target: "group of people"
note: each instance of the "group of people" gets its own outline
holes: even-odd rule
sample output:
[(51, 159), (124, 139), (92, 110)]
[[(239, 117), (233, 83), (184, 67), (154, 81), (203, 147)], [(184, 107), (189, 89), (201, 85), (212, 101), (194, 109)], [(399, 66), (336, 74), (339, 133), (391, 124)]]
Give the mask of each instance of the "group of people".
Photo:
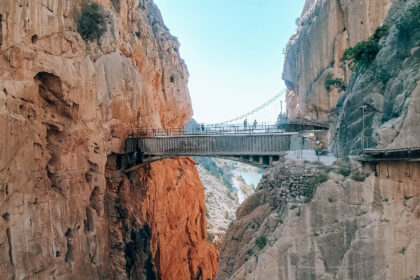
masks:
[(205, 131), (205, 127), (204, 124), (200, 124), (202, 125), (198, 124), (197, 126), (197, 130), (199, 131), (203, 131), (204, 132)]
[[(247, 129), (248, 125), (248, 122), (246, 118), (243, 123), (244, 129)], [(257, 121), (255, 119), (251, 128), (251, 125), (250, 128), (256, 129), (257, 125)]]

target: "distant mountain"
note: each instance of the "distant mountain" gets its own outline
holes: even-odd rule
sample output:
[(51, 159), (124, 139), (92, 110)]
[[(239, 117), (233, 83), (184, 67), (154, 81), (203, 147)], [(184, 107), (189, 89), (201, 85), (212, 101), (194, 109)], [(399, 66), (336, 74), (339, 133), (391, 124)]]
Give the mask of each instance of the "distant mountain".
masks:
[(184, 130), (193, 130), (197, 129), (198, 130), (199, 123), (198, 125), (197, 121), (193, 118), (191, 118), (189, 122), (184, 126)]

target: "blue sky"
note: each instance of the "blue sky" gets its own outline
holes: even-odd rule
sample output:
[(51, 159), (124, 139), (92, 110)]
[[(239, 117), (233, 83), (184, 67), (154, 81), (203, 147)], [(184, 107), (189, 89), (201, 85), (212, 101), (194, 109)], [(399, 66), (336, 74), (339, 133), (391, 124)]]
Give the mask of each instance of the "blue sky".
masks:
[[(181, 43), (180, 52), (186, 63), (190, 74), (189, 87), (194, 113), (194, 117), (198, 122), (215, 123), (227, 120), (245, 113), (268, 100), (285, 87), (284, 83), (281, 78), (284, 58), (283, 51), (290, 37), (296, 30), (295, 19), (300, 16), (305, 0), (215, 0), (211, 1), (197, 0), (155, 0), (170, 31)], [(276, 111), (280, 111), (280, 105), (273, 105), (255, 118), (259, 121), (268, 121), (275, 118)]]

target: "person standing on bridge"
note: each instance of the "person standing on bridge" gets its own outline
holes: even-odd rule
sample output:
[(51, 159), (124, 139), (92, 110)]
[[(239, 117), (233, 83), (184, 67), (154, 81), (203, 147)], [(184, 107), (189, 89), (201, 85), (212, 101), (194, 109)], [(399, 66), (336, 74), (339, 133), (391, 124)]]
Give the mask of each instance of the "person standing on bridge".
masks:
[(201, 124), (201, 129), (203, 133), (205, 130), (205, 128), (204, 124)]
[(256, 129), (257, 125), (257, 121), (255, 120), (254, 119), (253, 125), (253, 129)]
[(247, 119), (245, 119), (243, 123), (245, 131), (247, 128)]

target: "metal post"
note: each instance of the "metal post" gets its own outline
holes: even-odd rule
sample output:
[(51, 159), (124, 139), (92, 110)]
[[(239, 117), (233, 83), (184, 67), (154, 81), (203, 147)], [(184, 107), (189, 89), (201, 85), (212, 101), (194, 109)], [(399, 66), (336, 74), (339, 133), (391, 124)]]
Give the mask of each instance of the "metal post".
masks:
[(319, 151), (320, 142), (318, 139), (316, 142), (317, 150), (317, 155), (318, 161), (319, 163), (319, 159), (320, 149)]
[(365, 125), (364, 121), (365, 117), (365, 110), (366, 106), (362, 106), (362, 137), (361, 135), (362, 141), (362, 152), (364, 155), (364, 148), (365, 150), (364, 143), (365, 145), (364, 140), (364, 135)]

